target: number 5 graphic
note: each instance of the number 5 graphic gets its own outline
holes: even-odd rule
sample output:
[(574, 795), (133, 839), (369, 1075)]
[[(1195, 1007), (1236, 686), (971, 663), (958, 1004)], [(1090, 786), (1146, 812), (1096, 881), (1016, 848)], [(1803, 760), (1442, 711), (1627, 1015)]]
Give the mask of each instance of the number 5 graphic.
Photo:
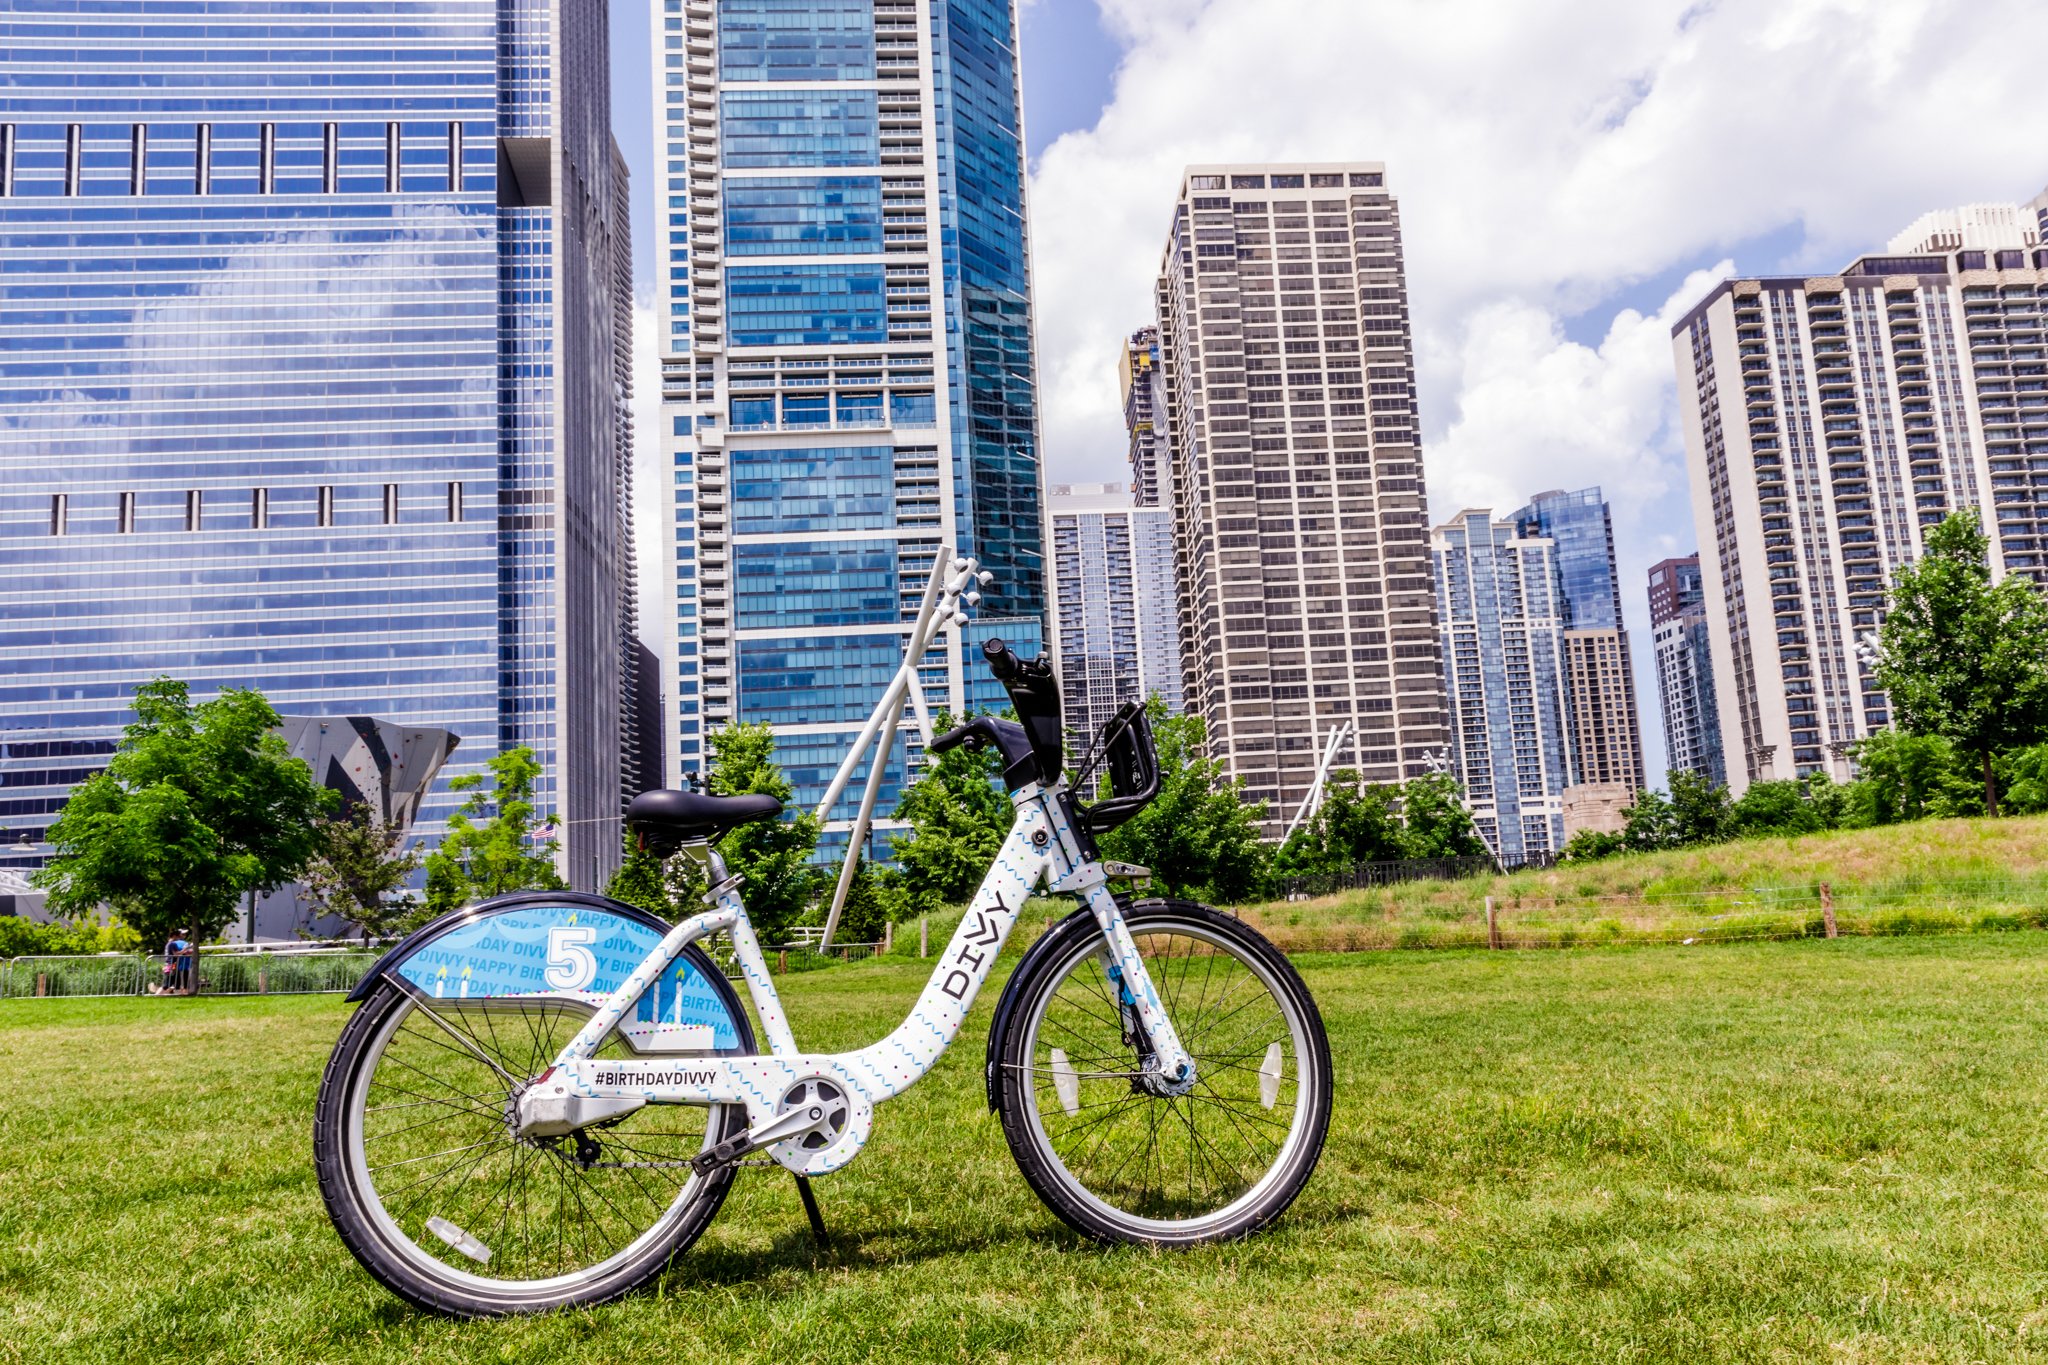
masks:
[(552, 928), (548, 931), (548, 963), (544, 976), (546, 983), (554, 989), (566, 991), (584, 990), (593, 982), (597, 973), (597, 963), (588, 945), (595, 941), (598, 932), (594, 926), (567, 926)]

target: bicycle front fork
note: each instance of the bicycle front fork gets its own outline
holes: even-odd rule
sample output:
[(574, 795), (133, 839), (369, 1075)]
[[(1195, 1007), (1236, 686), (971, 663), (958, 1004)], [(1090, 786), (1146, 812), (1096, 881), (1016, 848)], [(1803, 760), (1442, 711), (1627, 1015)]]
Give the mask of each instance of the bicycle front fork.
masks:
[(1161, 1096), (1185, 1095), (1198, 1081), (1195, 1059), (1185, 1051), (1114, 898), (1104, 881), (1082, 891), (1104, 934), (1105, 972), (1119, 994), (1118, 1004), (1126, 1030), (1142, 1064), (1141, 1084), (1149, 1093)]

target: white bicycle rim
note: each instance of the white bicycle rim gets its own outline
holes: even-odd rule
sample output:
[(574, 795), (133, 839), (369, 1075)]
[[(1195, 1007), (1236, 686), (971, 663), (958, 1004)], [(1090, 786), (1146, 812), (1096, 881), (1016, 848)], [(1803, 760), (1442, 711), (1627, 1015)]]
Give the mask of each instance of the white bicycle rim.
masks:
[[(1305, 1145), (1311, 1140), (1312, 1076), (1302, 1061), (1315, 1056), (1306, 1022), (1286, 989), (1256, 957), (1240, 956), (1234, 945), (1200, 923), (1164, 917), (1131, 927), (1142, 951), (1149, 936), (1164, 934), (1195, 939), (1237, 964), (1262, 987), (1283, 1021), (1289, 1047), (1285, 1057), (1293, 1071), (1291, 1122), (1260, 1177), (1226, 1205), (1190, 1219), (1158, 1219), (1136, 1214), (1104, 1199), (1066, 1162), (1047, 1129), (1041, 1102), (1047, 1092), (1034, 1075), (1019, 1079), (1028, 1085), (1029, 1138), (1040, 1161), (1061, 1177), (1071, 1193), (1101, 1216), (1123, 1226), (1136, 1236), (1171, 1241), (1199, 1239), (1231, 1225), (1242, 1213), (1260, 1204), (1277, 1183), (1285, 1179)], [(1033, 1071), (1039, 1066), (1040, 1036), (1050, 1002), (1074, 973), (1101, 953), (1099, 939), (1084, 940), (1046, 972), (1051, 984), (1030, 1001), (1024, 1052)], [(1197, 1059), (1199, 1093), (1204, 1039), (1178, 1016), (1173, 1019), (1184, 1045)], [(1169, 988), (1155, 978), (1154, 983), (1172, 1016), (1176, 1012)], [(1148, 972), (1153, 971), (1153, 958), (1147, 957)]]
[[(668, 1205), (643, 1233), (597, 1262), (574, 1271), (535, 1279), (503, 1279), (471, 1272), (433, 1255), (408, 1235), (384, 1203), (367, 1156), (364, 1123), (370, 1085), (394, 1036), (419, 1007), (409, 998), (381, 1024), (352, 1075), (344, 1113), (344, 1147), (350, 1175), (371, 1231), (385, 1246), (420, 1273), (451, 1288), (482, 1297), (513, 1304), (576, 1293), (641, 1260), (652, 1248), (664, 1247), (702, 1187), (703, 1178), (692, 1172)], [(703, 1147), (710, 1145), (718, 1108), (708, 1110)], [(514, 1145), (508, 1131), (503, 1140), (508, 1150)], [(571, 1012), (558, 1003), (550, 1007)], [(425, 1027), (437, 1029), (429, 1020)]]

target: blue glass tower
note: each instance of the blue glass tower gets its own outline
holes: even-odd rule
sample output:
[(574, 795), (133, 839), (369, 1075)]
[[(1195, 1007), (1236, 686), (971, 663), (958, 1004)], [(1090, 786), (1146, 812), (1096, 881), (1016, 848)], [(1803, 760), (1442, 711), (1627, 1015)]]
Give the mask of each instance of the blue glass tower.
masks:
[[(931, 693), (953, 709), (998, 704), (982, 671), (962, 656), (996, 633), (1029, 652), (1044, 639), (1045, 576), (1015, 26), (1011, 0), (661, 0), (654, 13), (662, 167), (664, 440), (674, 468), (675, 756), (684, 769), (701, 764), (705, 731), (733, 718), (772, 722), (799, 800), (815, 801), (900, 660), (902, 640), (940, 545), (980, 557), (997, 575), (976, 622), (945, 634), (925, 662)], [(888, 810), (906, 757), (899, 743), (881, 802)]]
[(454, 732), (461, 744), (418, 818), (430, 837), (452, 807), (445, 784), (506, 745), (531, 744), (543, 763), (542, 808), (562, 814), (571, 882), (593, 885), (616, 859), (631, 605), (622, 349), (630, 337), (623, 173), (610, 141), (604, 7), (565, 0), (284, 0), (229, 5), (168, 0), (9, 0), (0, 6), (0, 771), (6, 844), (37, 839), (73, 784), (105, 761), (137, 683), (166, 672), (205, 692), (254, 685), (290, 715), (362, 715)]
[(1571, 700), (1571, 735), (1576, 783), (1625, 788), (1629, 797), (1646, 786), (1630, 646), (1623, 618), (1610, 512), (1599, 487), (1570, 492), (1550, 491), (1536, 495), (1510, 518), (1525, 536), (1553, 540)]

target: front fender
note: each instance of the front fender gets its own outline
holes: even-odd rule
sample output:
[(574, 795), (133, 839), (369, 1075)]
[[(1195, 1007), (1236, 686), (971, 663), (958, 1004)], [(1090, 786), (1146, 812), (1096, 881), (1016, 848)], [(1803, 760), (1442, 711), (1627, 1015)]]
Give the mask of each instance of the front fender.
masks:
[[(455, 911), (423, 926), (385, 954), (346, 998), (361, 1002), (384, 980), (424, 999), (506, 1002), (541, 999), (571, 1001), (594, 1010), (659, 946), (672, 927), (646, 910), (604, 897), (574, 892), (521, 892)], [(694, 944), (646, 991), (619, 1025), (625, 1043), (636, 1052), (741, 1054), (752, 1050), (752, 1032), (729, 981)]]

